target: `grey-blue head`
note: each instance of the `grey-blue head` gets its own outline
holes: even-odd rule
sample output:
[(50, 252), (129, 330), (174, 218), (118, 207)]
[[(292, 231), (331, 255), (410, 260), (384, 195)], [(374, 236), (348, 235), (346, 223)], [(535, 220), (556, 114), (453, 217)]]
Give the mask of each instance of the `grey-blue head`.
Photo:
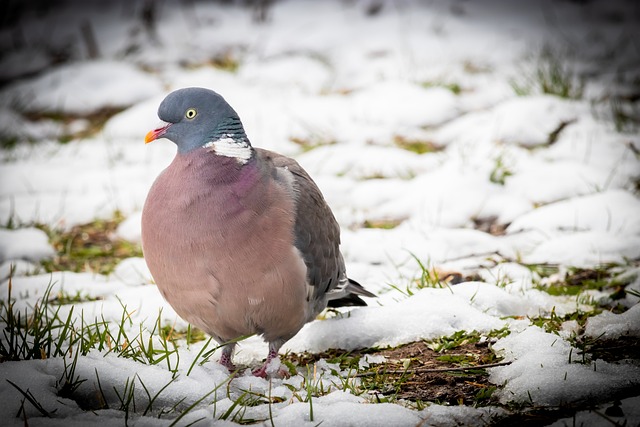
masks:
[(172, 141), (177, 145), (179, 153), (184, 154), (201, 147), (222, 140), (228, 145), (238, 144), (238, 148), (244, 147), (250, 150), (250, 145), (239, 117), (233, 108), (217, 93), (208, 89), (196, 87), (178, 89), (170, 94), (161, 102), (158, 111), (158, 116), (166, 125), (151, 131), (145, 136), (145, 144), (160, 138), (166, 138)]

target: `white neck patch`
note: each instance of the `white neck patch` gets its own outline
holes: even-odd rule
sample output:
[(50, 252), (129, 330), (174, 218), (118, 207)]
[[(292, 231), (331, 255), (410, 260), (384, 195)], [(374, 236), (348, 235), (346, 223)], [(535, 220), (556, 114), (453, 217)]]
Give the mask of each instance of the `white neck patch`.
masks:
[(217, 140), (208, 142), (204, 147), (218, 155), (235, 158), (240, 164), (246, 164), (252, 156), (252, 148), (247, 142), (235, 140), (229, 136)]

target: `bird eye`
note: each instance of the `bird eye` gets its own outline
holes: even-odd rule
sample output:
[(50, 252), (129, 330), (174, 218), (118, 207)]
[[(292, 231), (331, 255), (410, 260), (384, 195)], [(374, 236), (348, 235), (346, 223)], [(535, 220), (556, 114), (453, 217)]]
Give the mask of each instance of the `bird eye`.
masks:
[(191, 108), (186, 111), (185, 116), (188, 119), (194, 119), (197, 114), (197, 113), (196, 109), (192, 108)]

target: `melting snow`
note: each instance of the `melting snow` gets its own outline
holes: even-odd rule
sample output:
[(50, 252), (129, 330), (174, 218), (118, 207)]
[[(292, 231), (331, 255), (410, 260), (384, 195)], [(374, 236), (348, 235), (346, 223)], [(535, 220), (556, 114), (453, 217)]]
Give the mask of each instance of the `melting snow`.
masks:
[[(65, 272), (44, 274), (38, 262), (56, 255), (37, 223), (65, 229), (119, 212), (127, 217), (114, 234), (132, 242), (140, 241), (140, 211), (151, 182), (174, 156), (175, 147), (164, 140), (145, 148), (143, 135), (157, 124), (156, 107), (168, 91), (187, 86), (205, 86), (220, 92), (240, 114), (252, 144), (294, 156), (318, 182), (342, 227), (342, 247), (350, 275), (380, 296), (368, 306), (306, 325), (282, 350), (315, 351), (396, 345), (448, 335), (460, 330), (486, 332), (507, 327), (512, 333), (493, 345), (512, 364), (490, 370), (500, 401), (554, 406), (579, 403), (601, 405), (621, 395), (638, 394), (640, 371), (636, 363), (584, 362), (568, 338), (580, 328), (577, 322), (566, 322), (558, 335), (530, 325), (526, 317), (560, 315), (591, 308), (576, 296), (553, 296), (536, 288), (540, 277), (522, 264), (553, 264), (562, 269), (616, 263), (628, 267), (617, 279), (629, 282), (621, 314), (604, 312), (587, 320), (585, 335), (594, 338), (640, 337), (638, 260), (640, 256), (640, 202), (637, 196), (640, 136), (613, 130), (607, 95), (628, 90), (628, 74), (614, 72), (633, 52), (620, 39), (638, 40), (638, 28), (627, 15), (624, 2), (578, 3), (548, 1), (514, 5), (510, 2), (425, 4), (412, 1), (369, 3), (279, 1), (272, 4), (266, 23), (253, 23), (251, 8), (203, 2), (158, 2), (155, 26), (141, 29), (139, 4), (78, 4), (24, 17), (24, 44), (12, 42), (7, 28), (1, 34), (0, 78), (7, 82), (0, 92), (0, 138), (8, 145), (0, 154), (0, 297), (5, 305), (10, 286), (16, 309), (31, 311), (49, 283), (52, 294), (80, 295), (87, 301), (60, 306), (59, 316), (119, 323), (126, 309), (125, 330), (133, 336), (159, 322), (183, 331), (187, 326), (162, 299), (142, 258), (124, 259), (110, 276)], [(272, 421), (277, 425), (471, 425), (504, 417), (506, 409), (432, 406), (417, 411), (395, 403), (372, 404), (367, 395), (356, 396), (339, 387), (347, 373), (321, 359), (316, 365), (316, 378), (335, 388), (314, 400), (312, 421), (302, 374), (270, 383), (243, 372), (227, 386), (228, 373), (214, 360), (186, 372), (205, 344), (182, 345), (165, 363), (147, 365), (96, 350), (77, 360), (76, 375), (84, 379), (73, 399), (56, 395), (66, 362), (58, 358), (0, 363), (0, 377), (30, 392), (55, 418), (45, 420), (34, 406), (25, 402), (24, 414), (32, 425), (124, 424), (117, 393), (133, 380), (138, 403), (159, 392), (150, 414), (136, 417), (135, 425), (169, 425), (170, 417), (156, 418), (161, 408), (185, 409), (207, 393), (212, 394), (179, 422), (204, 424), (228, 411), (246, 390), (279, 397), (275, 403), (247, 407), (244, 417)], [(516, 96), (511, 85), (540, 66), (529, 59), (543, 44), (564, 52), (564, 40), (581, 55), (560, 57), (588, 75), (582, 100), (564, 100), (533, 89), (528, 96)], [(417, 259), (427, 266), (461, 271), (478, 279), (443, 288), (411, 288), (412, 297), (399, 293), (422, 274)], [(0, 384), (1, 418), (16, 425), (23, 395), (5, 380)], [(239, 344), (237, 362), (254, 367), (266, 353), (266, 345), (255, 336)], [(89, 59), (78, 29), (87, 24), (94, 30), (100, 59)], [(93, 114), (121, 110), (98, 133), (88, 133)], [(620, 403), (629, 425), (640, 420), (637, 396)], [(80, 408), (97, 398), (100, 386), (110, 408), (90, 413)], [(420, 155), (397, 146), (402, 141), (423, 143), (437, 151)], [(50, 51), (67, 52), (71, 60), (53, 67)], [(232, 72), (209, 66), (213, 58), (230, 60)], [(581, 411), (572, 422), (595, 422), (598, 416)], [(478, 229), (482, 223), (507, 229), (492, 235)], [(76, 118), (69, 123), (55, 119), (60, 114)], [(167, 367), (179, 363), (175, 380)], [(593, 291), (587, 295), (607, 299), (610, 295)], [(596, 59), (612, 53), (607, 66)], [(64, 145), (56, 141), (63, 136), (73, 139)], [(374, 356), (361, 363), (381, 363)]]

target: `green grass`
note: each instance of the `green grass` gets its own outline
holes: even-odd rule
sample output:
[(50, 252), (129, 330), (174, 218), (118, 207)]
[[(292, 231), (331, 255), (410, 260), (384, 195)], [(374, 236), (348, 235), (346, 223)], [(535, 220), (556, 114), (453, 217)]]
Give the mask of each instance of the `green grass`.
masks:
[(233, 50), (229, 49), (217, 54), (202, 62), (185, 62), (181, 65), (187, 69), (197, 69), (203, 67), (211, 67), (231, 73), (236, 73), (240, 66), (241, 62), (239, 57)]
[(447, 351), (455, 349), (469, 343), (478, 343), (484, 339), (498, 339), (503, 338), (510, 334), (509, 328), (505, 326), (504, 328), (493, 330), (486, 334), (482, 334), (477, 331), (467, 331), (461, 330), (456, 332), (449, 336), (444, 336), (429, 340), (426, 341), (427, 347), (439, 353), (443, 353)]
[(0, 300), (0, 324), (4, 325), (1, 332), (0, 347), (0, 362), (40, 359), (47, 359), (55, 357), (70, 357), (74, 352), (84, 356), (93, 350), (111, 353), (149, 365), (165, 363), (169, 371), (176, 372), (179, 361), (174, 360), (177, 355), (177, 343), (169, 339), (161, 333), (161, 312), (150, 330), (141, 323), (138, 328), (139, 333), (131, 334), (133, 322), (126, 306), (122, 305), (122, 315), (119, 322), (111, 323), (102, 318), (86, 319), (81, 315), (78, 319), (74, 315), (75, 308), (73, 304), (66, 315), (62, 315), (61, 308), (63, 307), (52, 293), (54, 283), (48, 283), (42, 296), (34, 305), (21, 310), (16, 310), (10, 278), (7, 298)]
[(302, 150), (302, 152), (308, 152), (319, 147), (329, 145), (333, 145), (338, 142), (332, 139), (325, 138), (319, 135), (313, 135), (306, 138), (298, 137), (290, 137), (289, 140), (300, 147)]
[(445, 362), (460, 366), (471, 366), (477, 361), (472, 355), (466, 354), (453, 354), (455, 355), (448, 354), (436, 357), (438, 361)]
[[(51, 121), (55, 122), (61, 126), (61, 132), (58, 137), (58, 142), (62, 144), (68, 143), (75, 140), (92, 137), (100, 132), (108, 120), (123, 110), (123, 108), (117, 107), (106, 107), (86, 114), (74, 114), (58, 111), (39, 111), (23, 113), (24, 119), (35, 123), (45, 121)], [(21, 136), (8, 135), (0, 133), (0, 149), (10, 150), (22, 143), (35, 144), (40, 141), (36, 138)], [(86, 124), (77, 130), (72, 130), (70, 124), (81, 121)], [(23, 109), (17, 105), (16, 110), (19, 111)]]
[(559, 273), (559, 266), (555, 264), (521, 264), (524, 266), (530, 271), (534, 274), (534, 278), (537, 282), (542, 278), (548, 278), (555, 274)]
[(452, 92), (453, 94), (458, 95), (462, 92), (462, 88), (458, 83), (454, 82), (432, 81), (426, 81), (421, 83), (421, 86), (425, 88), (440, 87), (444, 88)]
[(240, 66), (240, 61), (237, 56), (231, 51), (227, 51), (211, 58), (209, 64), (214, 67), (218, 69), (232, 73), (236, 73)]
[[(78, 388), (87, 380), (76, 373), (77, 362), (91, 351), (98, 351), (105, 355), (112, 354), (146, 365), (163, 365), (167, 371), (172, 373), (172, 379), (153, 395), (138, 375), (129, 378), (119, 386), (111, 386), (118, 402), (111, 408), (124, 412), (125, 426), (134, 417), (152, 412), (154, 403), (160, 394), (179, 376), (180, 362), (177, 342), (194, 343), (204, 338), (202, 332), (189, 328), (182, 333), (161, 325), (161, 311), (150, 328), (143, 322), (136, 327), (126, 306), (122, 305), (122, 314), (119, 321), (109, 322), (102, 317), (88, 320), (82, 315), (75, 317), (73, 305), (66, 316), (61, 314), (60, 294), (51, 293), (55, 283), (49, 283), (42, 296), (36, 303), (21, 310), (17, 309), (10, 278), (6, 298), (0, 299), (0, 362), (51, 359), (59, 358), (64, 365), (62, 375), (54, 382), (58, 397), (76, 400), (81, 408), (87, 410), (110, 409), (97, 370), (96, 375), (98, 391), (93, 398), (77, 394)], [(52, 417), (55, 411), (43, 407), (29, 389), (25, 389), (17, 383), (8, 383), (23, 395), (21, 411), (18, 416), (26, 414), (24, 404), (32, 405), (45, 417)], [(181, 400), (168, 410), (162, 409), (157, 417), (176, 416), (173, 426), (185, 415), (228, 381), (219, 384), (210, 392), (204, 395), (189, 407), (181, 407)], [(205, 363), (215, 349), (208, 352), (201, 351), (191, 364), (188, 374), (195, 365)], [(147, 398), (142, 400), (136, 398), (140, 393), (141, 386)]]
[(443, 151), (445, 148), (431, 141), (425, 140), (411, 139), (396, 135), (393, 140), (394, 145), (398, 147), (418, 154), (422, 154), (438, 152)]
[(166, 325), (159, 328), (161, 329), (159, 331), (161, 337), (169, 341), (176, 342), (174, 341), (184, 340), (186, 343), (188, 345), (202, 341), (206, 340), (207, 338), (206, 334), (201, 330), (188, 324), (187, 330), (176, 330), (173, 325)]
[[(542, 328), (547, 332), (559, 335), (567, 322), (575, 323), (576, 327), (567, 339), (572, 347), (569, 357), (569, 363), (591, 364), (596, 369), (595, 360), (592, 360), (592, 349), (596, 348), (602, 352), (599, 338), (590, 338), (583, 334), (588, 319), (601, 313), (605, 310), (617, 313), (625, 312), (629, 308), (616, 303), (620, 299), (625, 298), (627, 294), (634, 295), (635, 291), (627, 290), (627, 286), (634, 282), (636, 276), (632, 274), (626, 274), (627, 268), (633, 267), (633, 263), (629, 265), (606, 264), (590, 268), (580, 268), (574, 267), (561, 271), (557, 266), (549, 265), (528, 265), (531, 271), (536, 273), (538, 277), (534, 282), (537, 289), (557, 297), (575, 297), (576, 307), (574, 311), (561, 315), (556, 313), (555, 306), (550, 313), (527, 317), (530, 324)], [(609, 297), (596, 301), (584, 293), (594, 290), (604, 292)], [(604, 347), (617, 345), (625, 349), (625, 343), (605, 343)]]
[(66, 126), (77, 120), (85, 120), (87, 124), (83, 129), (73, 133), (65, 133), (59, 137), (59, 142), (64, 144), (73, 140), (87, 138), (95, 135), (101, 131), (108, 120), (125, 109), (118, 107), (106, 107), (95, 111), (93, 111), (88, 114), (71, 114), (57, 111), (47, 112), (33, 112), (25, 114), (26, 118), (31, 121), (47, 120), (51, 120), (65, 125), (65, 129), (69, 129)]
[(511, 85), (515, 93), (519, 96), (528, 96), (537, 93), (553, 95), (567, 99), (582, 99), (584, 90), (584, 79), (574, 71), (560, 52), (556, 52), (546, 46), (541, 51), (535, 60), (535, 65), (533, 69), (524, 70), (519, 76), (511, 80)]
[(558, 334), (562, 329), (563, 324), (568, 321), (576, 321), (580, 327), (584, 327), (584, 326), (589, 318), (602, 312), (602, 310), (597, 309), (587, 312), (580, 310), (562, 316), (556, 315), (555, 306), (548, 315), (542, 315), (533, 317), (529, 317), (530, 323), (543, 329), (547, 332)]
[(489, 180), (493, 183), (500, 185), (505, 185), (507, 178), (513, 175), (513, 172), (506, 164), (501, 154), (494, 159), (494, 165), (490, 173)]
[(0, 362), (50, 358), (58, 356), (66, 357), (68, 350), (67, 342), (70, 338), (72, 333), (72, 320), (73, 307), (66, 318), (60, 316), (60, 306), (55, 310), (49, 307), (49, 301), (52, 283), (47, 286), (41, 300), (29, 310), (20, 311), (15, 309), (15, 302), (12, 296), (12, 286), (10, 277), (9, 282), (7, 299), (0, 300), (0, 323), (4, 325), (0, 342)]
[(448, 280), (451, 276), (444, 278), (440, 278), (440, 271), (437, 269), (428, 261), (426, 263), (421, 260), (414, 254), (410, 252), (410, 256), (418, 265), (419, 270), (417, 276), (406, 280), (404, 285), (390, 283), (389, 287), (407, 297), (413, 296), (416, 292), (425, 288), (449, 288), (450, 286)]
[(363, 228), (371, 228), (389, 230), (394, 228), (401, 224), (404, 221), (400, 219), (383, 219), (379, 220), (365, 220), (363, 224)]
[(0, 134), (0, 149), (6, 150), (10, 150), (14, 148), (19, 144), (20, 140), (20, 139), (15, 136), (11, 136), (5, 135)]
[(476, 406), (482, 406), (485, 404), (489, 404), (494, 392), (499, 388), (496, 386), (489, 386), (480, 389), (477, 393), (475, 397), (476, 401)]
[[(205, 402), (217, 388), (190, 404), (181, 399), (169, 408), (157, 406), (158, 397), (181, 375), (189, 376), (195, 367), (208, 362), (219, 347), (200, 330), (190, 327), (180, 330), (161, 322), (162, 312), (149, 322), (135, 323), (127, 306), (122, 304), (122, 317), (112, 322), (102, 318), (86, 319), (77, 313), (73, 304), (96, 300), (81, 292), (69, 293), (54, 291), (54, 283), (49, 283), (43, 296), (33, 305), (19, 311), (10, 284), (6, 298), (0, 299), (0, 361), (62, 358), (64, 365), (63, 373), (56, 379), (55, 386), (59, 397), (73, 399), (85, 410), (111, 409), (121, 411), (126, 425), (142, 414), (173, 420), (173, 425), (179, 425), (186, 414)], [(417, 376), (419, 358), (407, 356), (393, 363), (400, 368), (387, 370), (379, 365), (361, 366), (360, 362), (366, 354), (379, 354), (383, 350), (372, 348), (353, 352), (334, 350), (322, 355), (326, 362), (338, 366), (330, 370), (331, 380), (315, 371), (314, 354), (308, 360), (283, 357), (283, 363), (292, 374), (301, 373), (303, 379), (299, 385), (282, 384), (291, 391), (290, 397), (246, 390), (233, 397), (231, 406), (213, 417), (245, 425), (268, 420), (249, 416), (251, 406), (269, 404), (269, 420), (273, 423), (271, 404), (285, 403), (289, 399), (308, 405), (309, 421), (318, 421), (314, 409), (315, 399), (337, 390), (344, 390), (357, 396), (365, 396), (372, 403), (397, 403), (420, 409), (433, 400), (406, 400), (407, 391), (418, 378), (428, 387), (428, 380)], [(79, 390), (88, 379), (79, 376), (76, 366), (89, 351), (111, 354), (147, 365), (158, 365), (171, 374), (171, 379), (159, 389), (150, 389), (137, 374), (120, 384), (102, 384), (96, 370), (97, 396), (92, 402), (84, 402)], [(565, 271), (553, 265), (533, 264), (527, 266), (534, 274), (538, 289), (560, 296), (577, 296), (584, 290), (622, 288), (633, 281), (632, 276), (622, 276), (626, 266), (606, 265), (593, 269), (570, 268)], [(474, 331), (459, 331), (420, 343), (437, 353), (435, 361), (453, 367), (468, 368), (497, 361), (496, 354), (473, 354), (479, 346), (487, 347), (495, 340), (507, 336), (511, 331), (507, 327), (485, 333)], [(582, 329), (588, 318), (602, 311), (596, 307), (588, 311), (579, 310), (560, 316), (555, 311), (527, 318), (530, 324), (538, 326), (551, 333), (559, 334), (565, 322), (574, 320)], [(423, 288), (452, 288), (429, 262), (423, 262), (411, 253), (419, 268), (418, 275), (397, 290), (408, 296)], [(474, 375), (483, 379), (480, 384), (474, 383), (471, 394), (467, 392), (464, 403), (480, 406), (496, 403), (491, 399), (498, 386), (485, 383), (486, 371), (482, 369), (468, 369), (464, 372), (451, 372), (443, 375), (464, 382), (465, 375)], [(586, 339), (577, 332), (568, 339), (574, 349), (569, 356), (571, 363), (593, 364), (589, 351), (598, 345), (598, 340)], [(56, 416), (52, 408), (43, 406), (32, 393), (17, 381), (9, 385), (19, 391), (23, 404), (20, 414), (26, 413), (25, 405), (31, 405), (45, 417)], [(204, 341), (194, 359), (186, 366), (178, 350)], [(87, 232), (105, 233), (107, 226), (93, 223)], [(449, 400), (440, 403), (457, 404)]]
[[(532, 271), (538, 271), (539, 276), (547, 279), (543, 283), (540, 279), (536, 285), (536, 288), (554, 296), (580, 296), (584, 291), (595, 290), (601, 291), (618, 289), (612, 293), (611, 298), (616, 299), (623, 298), (625, 294), (624, 287), (631, 282), (631, 278), (623, 279), (618, 279), (617, 276), (621, 270), (622, 266), (615, 264), (597, 266), (593, 268), (585, 268), (569, 267), (561, 276), (558, 267), (548, 266), (529, 266)], [(551, 274), (556, 274), (555, 280), (551, 280)]]
[(633, 102), (620, 96), (614, 96), (609, 97), (609, 106), (611, 119), (614, 124), (616, 131), (620, 132), (631, 133), (637, 132), (640, 127), (640, 107), (638, 101)]
[(67, 305), (88, 302), (101, 300), (101, 297), (92, 297), (83, 292), (79, 290), (72, 294), (67, 292), (63, 290), (59, 290), (49, 301), (49, 304), (54, 305)]
[(114, 237), (114, 233), (118, 225), (124, 220), (124, 216), (117, 210), (110, 219), (98, 219), (89, 223), (75, 226), (68, 230), (53, 228), (44, 224), (36, 225), (48, 235), (51, 244), (57, 253), (53, 259), (41, 261), (43, 266), (47, 272), (64, 271), (82, 272), (86, 271), (110, 275), (121, 260), (132, 257), (142, 257), (142, 251), (140, 245)]
[(26, 422), (26, 411), (24, 407), (25, 401), (27, 401), (42, 415), (47, 418), (51, 418), (55, 411), (47, 411), (37, 400), (35, 396), (31, 393), (29, 389), (24, 390), (15, 383), (7, 379), (6, 381), (14, 388), (24, 396), (24, 399), (22, 400), (20, 409), (16, 415), (17, 419), (22, 413), (25, 420), (25, 425), (29, 425)]

